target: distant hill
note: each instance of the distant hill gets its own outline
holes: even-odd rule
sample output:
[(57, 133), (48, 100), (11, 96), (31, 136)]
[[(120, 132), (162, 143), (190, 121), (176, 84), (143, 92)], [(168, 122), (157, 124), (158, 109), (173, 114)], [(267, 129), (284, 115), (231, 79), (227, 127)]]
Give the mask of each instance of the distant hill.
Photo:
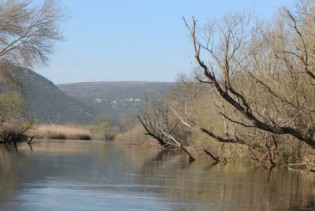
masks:
[(136, 113), (139, 106), (143, 105), (145, 93), (150, 93), (160, 95), (166, 92), (175, 83), (167, 82), (141, 82), (131, 81), (129, 82), (88, 82), (67, 84), (63, 84), (57, 85), (59, 89), (75, 99), (82, 102), (86, 105), (93, 108), (99, 113), (104, 113), (112, 116), (113, 120), (117, 123), (121, 114), (126, 113)]
[[(144, 104), (144, 98), (146, 93), (151, 93), (155, 95), (162, 95), (175, 83), (167, 82), (89, 82), (55, 85), (47, 79), (29, 69), (13, 66), (6, 66), (4, 67), (0, 65), (0, 74), (9, 75), (9, 80), (15, 84), (13, 89), (19, 89), (23, 97), (25, 109), (27, 117), (38, 120), (43, 123), (70, 123), (89, 124), (94, 122), (96, 116), (100, 114), (105, 114), (109, 115), (113, 118), (114, 123), (118, 123), (120, 116), (125, 113), (136, 113), (140, 107)], [(5, 92), (12, 88), (2, 81), (0, 81), (0, 93)]]
[[(10, 74), (10, 80), (14, 81), (18, 84), (18, 88), (21, 90), (25, 106), (26, 114), (28, 117), (36, 119), (43, 123), (71, 123), (69, 122), (84, 124), (89, 124), (93, 122), (97, 112), (80, 102), (70, 97), (58, 89), (52, 82), (36, 73), (28, 69), (14, 66), (9, 66), (10, 70), (6, 65), (5, 69), (0, 67), (0, 73)], [(9, 89), (4, 82), (0, 82), (0, 91), (5, 91)]]

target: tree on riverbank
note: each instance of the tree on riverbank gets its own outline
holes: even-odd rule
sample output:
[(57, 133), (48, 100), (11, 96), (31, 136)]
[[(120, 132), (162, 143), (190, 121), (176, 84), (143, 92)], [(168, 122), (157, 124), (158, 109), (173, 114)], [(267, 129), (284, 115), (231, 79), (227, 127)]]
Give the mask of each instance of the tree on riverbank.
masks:
[[(227, 15), (220, 20), (209, 23), (202, 28), (198, 28), (196, 19), (193, 19), (191, 24), (185, 20), (186, 25), (190, 32), (191, 38), (198, 69), (195, 76), (198, 82), (208, 87), (210, 99), (205, 97), (197, 98), (190, 102), (188, 98), (175, 106), (171, 104), (169, 108), (182, 125), (197, 133), (201, 132), (211, 137), (211, 139), (223, 144), (246, 145), (250, 157), (260, 162), (268, 161), (273, 165), (284, 164), (314, 168), (315, 128), (315, 48), (314, 44), (315, 38), (315, 1), (299, 1), (295, 10), (281, 9), (272, 21), (258, 20), (245, 14)], [(194, 85), (196, 81), (190, 80), (186, 84)], [(205, 115), (209, 117), (207, 121), (203, 121)]]
[[(0, 107), (6, 108), (0, 115), (0, 132), (5, 134), (8, 130), (17, 133), (26, 133), (25, 129), (19, 130), (19, 124), (26, 124), (22, 117), (21, 106), (15, 106), (16, 104), (6, 103), (10, 101), (23, 103), (18, 95), (22, 91), (18, 81), (14, 80), (10, 71), (11, 67), (15, 65), (25, 67), (30, 67), (36, 64), (47, 64), (49, 53), (52, 53), (54, 43), (62, 38), (58, 25), (64, 18), (64, 14), (62, 10), (54, 0), (45, 0), (42, 6), (33, 6), (36, 2), (28, 1), (6, 0), (0, 2), (0, 56), (1, 72), (0, 79), (3, 84), (8, 84), (8, 88), (1, 91), (1, 97), (8, 99), (0, 102)], [(6, 139), (7, 135), (0, 138), (0, 143), (4, 143), (14, 141), (14, 138)]]

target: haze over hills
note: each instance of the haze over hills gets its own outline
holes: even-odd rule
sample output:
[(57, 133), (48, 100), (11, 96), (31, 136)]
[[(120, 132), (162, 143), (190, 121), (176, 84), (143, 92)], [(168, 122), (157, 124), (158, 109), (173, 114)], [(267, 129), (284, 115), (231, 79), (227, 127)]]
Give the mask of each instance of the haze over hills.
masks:
[[(93, 122), (97, 113), (96, 111), (80, 102), (70, 97), (58, 89), (52, 82), (38, 74), (28, 69), (14, 66), (7, 66), (4, 68), (0, 68), (0, 73), (10, 74), (10, 79), (16, 82), (22, 95), (24, 103), (26, 116), (32, 119), (36, 119), (43, 123), (70, 123), (89, 124)], [(0, 81), (0, 93), (10, 90), (9, 89), (8, 85)]]
[(130, 81), (126, 81), (122, 82), (85, 82), (79, 83), (63, 84), (57, 85), (59, 89), (68, 95), (90, 107), (91, 107), (99, 113), (110, 115), (117, 124), (118, 121), (121, 114), (128, 113), (136, 113), (139, 107), (144, 104), (144, 98), (146, 93), (151, 93), (156, 95), (160, 95), (166, 92), (175, 83), (169, 82), (152, 82)]

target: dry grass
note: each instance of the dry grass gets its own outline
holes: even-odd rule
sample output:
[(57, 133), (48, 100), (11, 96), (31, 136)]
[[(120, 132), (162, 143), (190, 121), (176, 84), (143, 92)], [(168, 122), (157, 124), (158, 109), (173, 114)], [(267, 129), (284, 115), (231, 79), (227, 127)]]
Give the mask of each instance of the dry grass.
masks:
[(91, 140), (91, 134), (90, 129), (82, 126), (74, 125), (64, 125), (46, 124), (45, 124), (37, 126), (34, 130), (34, 134), (35, 138), (48, 139), (63, 139), (82, 140)]

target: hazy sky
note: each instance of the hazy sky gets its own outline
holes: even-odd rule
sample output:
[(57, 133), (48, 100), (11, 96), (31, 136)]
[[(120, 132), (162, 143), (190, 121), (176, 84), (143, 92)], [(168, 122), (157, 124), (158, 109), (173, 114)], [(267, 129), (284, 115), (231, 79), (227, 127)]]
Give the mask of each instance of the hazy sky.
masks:
[(295, 1), (283, 0), (123, 0), (62, 0), (62, 5), (68, 10), (70, 18), (60, 25), (66, 40), (58, 43), (47, 67), (38, 66), (33, 69), (57, 84), (64, 83), (95, 81), (175, 81), (178, 73), (183, 72), (189, 72), (195, 64), (193, 58), (192, 47), (188, 37), (188, 32), (184, 25), (182, 17), (190, 18), (194, 16), (201, 24), (214, 18), (218, 18), (229, 12), (247, 11), (257, 14), (262, 17), (271, 17), (278, 8), (284, 5), (292, 6)]

